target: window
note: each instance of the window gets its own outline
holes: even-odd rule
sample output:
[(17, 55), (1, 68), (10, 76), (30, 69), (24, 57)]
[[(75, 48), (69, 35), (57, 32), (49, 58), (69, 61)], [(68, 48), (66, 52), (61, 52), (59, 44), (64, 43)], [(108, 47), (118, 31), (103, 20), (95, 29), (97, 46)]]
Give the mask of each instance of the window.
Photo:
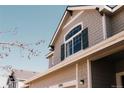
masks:
[(65, 57), (67, 57), (81, 50), (81, 49), (85, 49), (89, 46), (88, 37), (88, 28), (86, 28), (82, 30), (82, 29), (81, 25), (79, 25), (73, 29), (66, 35), (64, 41), (65, 39), (65, 43), (61, 45), (61, 61), (65, 59)]
[(72, 54), (72, 40), (67, 43), (66, 44), (66, 57), (67, 57)]
[(66, 41), (67, 40), (77, 33), (82, 29), (81, 26), (82, 25), (79, 25), (73, 29), (66, 35), (65, 40)]
[(74, 53), (79, 52), (77, 51), (81, 50), (81, 34), (77, 35), (77, 36), (73, 38), (73, 41)]

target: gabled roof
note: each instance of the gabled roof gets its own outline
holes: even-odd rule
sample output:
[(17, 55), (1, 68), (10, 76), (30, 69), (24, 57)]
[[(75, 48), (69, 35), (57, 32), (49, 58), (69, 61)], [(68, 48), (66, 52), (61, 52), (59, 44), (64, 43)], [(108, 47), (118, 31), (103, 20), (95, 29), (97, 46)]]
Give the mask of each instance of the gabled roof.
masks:
[(118, 5), (106, 5), (112, 9), (113, 9)]
[(58, 34), (59, 30), (61, 26), (64, 21), (65, 17), (66, 17), (68, 12), (71, 11), (80, 10), (93, 9), (99, 8), (99, 11), (101, 11), (105, 9), (106, 10), (112, 13), (114, 12), (121, 7), (123, 6), (121, 5), (80, 5), (76, 6), (67, 6), (66, 10), (65, 10), (64, 14), (61, 19), (59, 24), (53, 36), (49, 45), (49, 46), (53, 45), (54, 41), (55, 41), (56, 37)]
[(39, 74), (37, 72), (27, 71), (23, 70), (13, 69), (14, 75), (16, 79), (21, 80), (26, 80), (36, 75), (37, 74)]

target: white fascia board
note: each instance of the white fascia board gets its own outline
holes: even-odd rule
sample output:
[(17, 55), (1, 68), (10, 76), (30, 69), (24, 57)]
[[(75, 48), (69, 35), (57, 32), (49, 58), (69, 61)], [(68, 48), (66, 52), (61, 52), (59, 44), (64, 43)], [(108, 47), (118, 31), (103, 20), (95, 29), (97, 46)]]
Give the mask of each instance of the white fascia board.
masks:
[(57, 32), (58, 33), (61, 26), (67, 14), (67, 11), (65, 11), (65, 13), (57, 29), (50, 43), (50, 45), (52, 45), (54, 41), (56, 36), (57, 36)]
[(123, 6), (124, 5), (119, 5), (115, 7), (112, 11), (113, 12), (114, 12)]
[(79, 10), (92, 9), (96, 9), (97, 6), (75, 6), (77, 7), (73, 6), (70, 6), (66, 9), (74, 11), (72, 10)]
[(95, 6), (75, 6), (77, 7), (73, 6), (69, 6), (65, 12), (63, 17), (54, 35), (50, 43), (50, 45), (52, 45), (54, 41), (56, 36), (57, 36), (57, 32), (58, 33), (61, 26), (67, 14), (67, 10), (73, 10), (71, 11), (76, 10), (81, 10), (92, 9), (96, 9), (96, 7), (100, 8), (104, 6), (100, 5), (97, 5)]
[[(108, 11), (113, 13), (114, 12), (119, 9), (119, 8), (123, 6), (124, 5), (119, 5), (113, 9), (112, 9), (105, 5), (104, 6), (102, 5), (98, 5), (94, 6), (79, 6), (73, 7), (75, 6), (70, 6), (66, 9), (69, 10), (73, 10), (71, 11), (77, 10), (81, 10), (92, 9), (96, 9), (98, 6), (100, 12), (101, 11), (104, 9), (108, 10)], [(50, 45), (52, 45), (55, 39), (55, 37), (56, 37), (58, 32), (60, 28), (62, 23), (63, 23), (65, 16), (66, 18), (67, 12), (66, 10), (65, 13), (56, 31), (50, 43)]]
[[(63, 28), (64, 29), (70, 24), (76, 20), (84, 11), (80, 11), (79, 13), (72, 18), (71, 19), (71, 20), (64, 25)], [(69, 30), (69, 32), (70, 32), (70, 31)]]
[(46, 55), (46, 58), (48, 58), (55, 53), (54, 52), (54, 51), (50, 52)]
[(109, 7), (105, 5), (104, 8), (111, 12), (112, 12), (112, 9)]
[(113, 13), (117, 10), (123, 6), (124, 5), (118, 5), (113, 9), (112, 9), (109, 7), (105, 5), (105, 6), (100, 9), (101, 12), (104, 8), (105, 9), (109, 11), (109, 12)]

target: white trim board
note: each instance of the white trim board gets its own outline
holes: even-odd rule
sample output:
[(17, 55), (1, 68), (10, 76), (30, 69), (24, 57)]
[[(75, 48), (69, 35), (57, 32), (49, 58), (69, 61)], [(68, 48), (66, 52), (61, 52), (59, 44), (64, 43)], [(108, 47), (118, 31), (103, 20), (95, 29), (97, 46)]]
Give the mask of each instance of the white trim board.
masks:
[(123, 76), (124, 74), (124, 72), (118, 72), (120, 73), (116, 73), (116, 80), (117, 88), (122, 88), (121, 76)]
[(88, 88), (92, 88), (92, 81), (91, 68), (91, 62), (88, 58), (87, 61), (87, 78), (88, 82), (87, 80), (88, 84)]
[(67, 23), (66, 24), (63, 28), (64, 29), (68, 26), (80, 16), (84, 11), (81, 11), (76, 15)]
[(52, 45), (58, 32), (60, 28), (62, 23), (63, 23), (65, 16), (66, 18), (67, 12), (66, 10), (65, 13), (57, 29), (50, 43), (50, 45)]
[(102, 23), (103, 27), (102, 25), (103, 29), (103, 39), (105, 40), (107, 38), (107, 34), (106, 21), (106, 16), (107, 15), (103, 14), (102, 19)]
[[(80, 22), (78, 23), (74, 25), (73, 24), (73, 28), (72, 26), (64, 36), (64, 43), (71, 41), (69, 40), (71, 39), (80, 33), (81, 33), (81, 32), (83, 29), (83, 22)], [(69, 39), (66, 41), (65, 38), (68, 33), (73, 29), (79, 25), (81, 25), (81, 30)]]

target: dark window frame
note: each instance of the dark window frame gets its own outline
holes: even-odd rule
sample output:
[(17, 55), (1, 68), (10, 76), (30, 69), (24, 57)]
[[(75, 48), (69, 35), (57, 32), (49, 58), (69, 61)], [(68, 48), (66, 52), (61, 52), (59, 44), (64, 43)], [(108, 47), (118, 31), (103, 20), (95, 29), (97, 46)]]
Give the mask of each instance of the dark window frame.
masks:
[(65, 36), (65, 41), (66, 41), (72, 37), (76, 34), (81, 31), (82, 27), (82, 25), (80, 24), (75, 27), (70, 31), (68, 31), (70, 32), (66, 34), (68, 35)]

